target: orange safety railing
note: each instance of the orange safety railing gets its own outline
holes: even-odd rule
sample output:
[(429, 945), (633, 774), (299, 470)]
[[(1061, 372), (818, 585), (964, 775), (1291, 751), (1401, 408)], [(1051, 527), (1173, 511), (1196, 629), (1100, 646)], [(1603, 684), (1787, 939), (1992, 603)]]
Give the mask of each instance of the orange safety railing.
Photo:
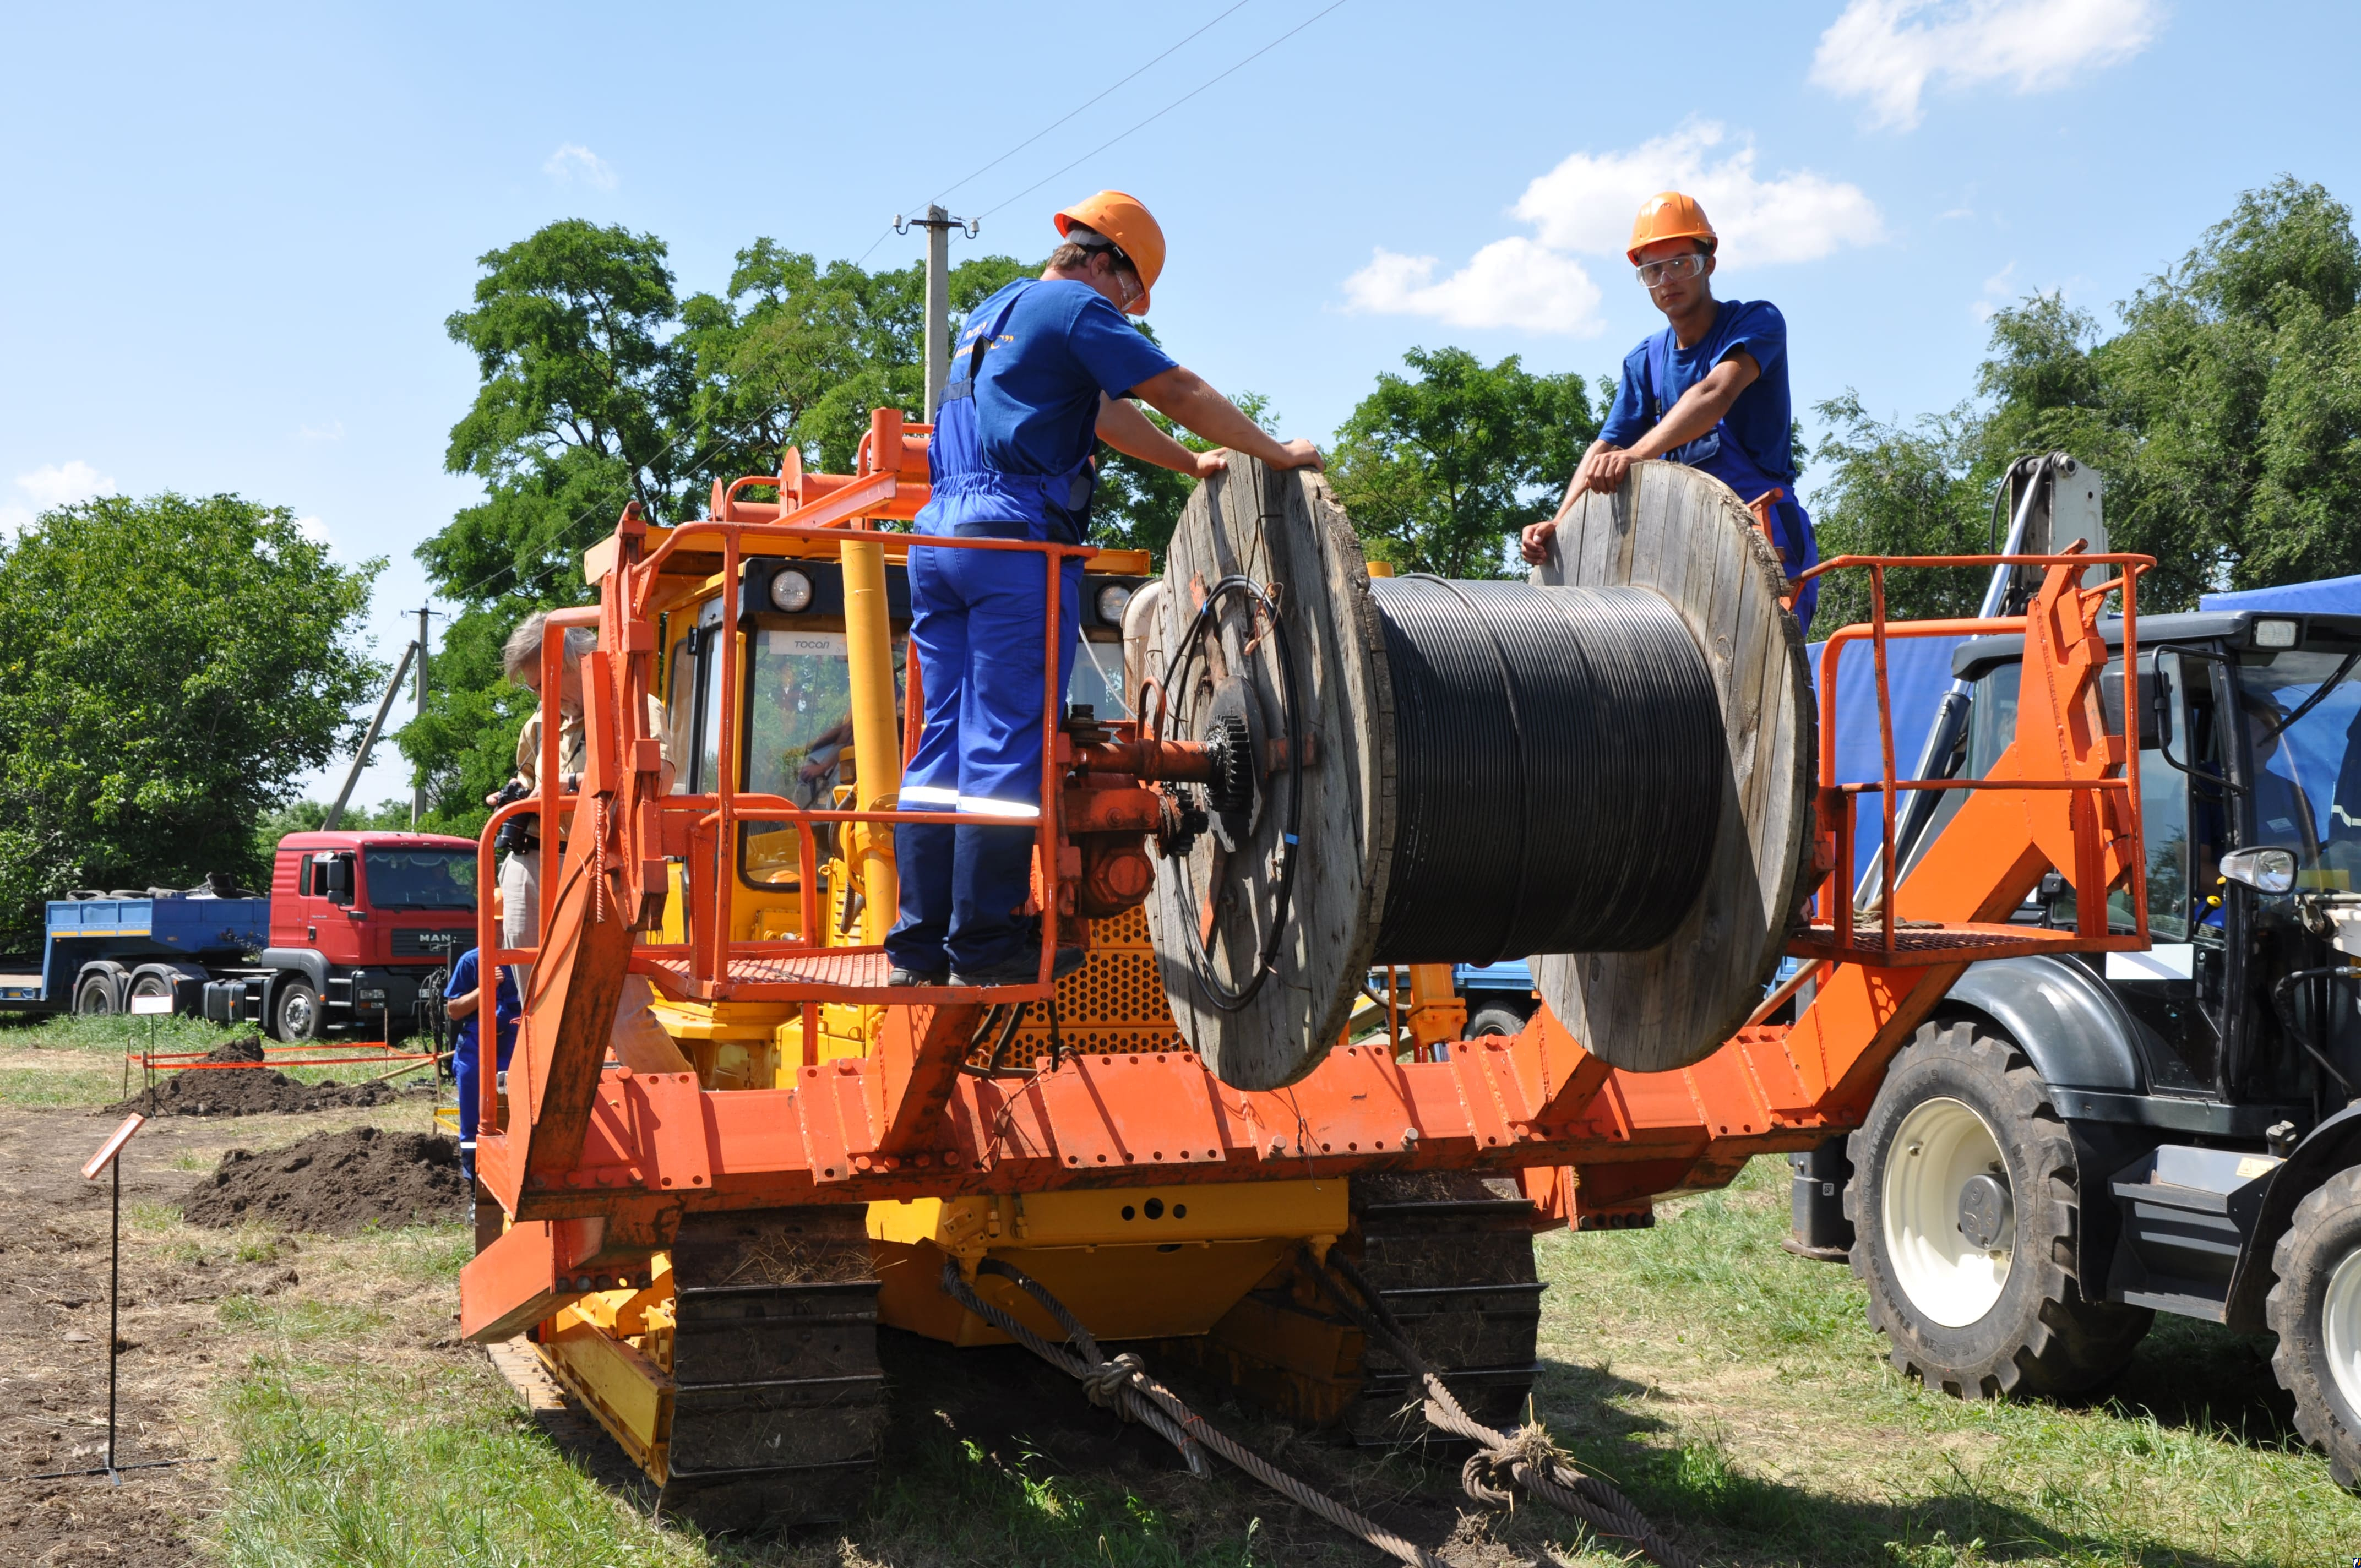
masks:
[[(2069, 587), (2089, 600), (2122, 591), (2124, 710), (2127, 735), (2136, 737), (2136, 578), (2154, 565), (2153, 557), (2125, 554), (2091, 554), (2077, 551), (2061, 554), (1923, 556), (1843, 555), (1819, 565), (1797, 580), (1857, 567), (1870, 574), (1872, 620), (1840, 629), (1825, 641), (1818, 676), (1818, 765), (1824, 832), (1833, 832), (1834, 864), (1815, 899), (1815, 916), (1831, 927), (1835, 952), (1816, 954), (1872, 964), (1897, 957), (1896, 812), (1901, 791), (2065, 791), (2095, 804), (2102, 795), (2138, 800), (2138, 747), (2126, 739), (2120, 776), (2044, 778), (2002, 777), (1926, 779), (1898, 777), (1888, 681), (1887, 643), (1891, 638), (2024, 634), (2029, 639), (2024, 668), (2029, 680), (2037, 667), (2027, 615), (1888, 623), (1883, 576), (1888, 568), (2115, 565), (2120, 574), (2090, 587)], [(1872, 645), (1882, 776), (1876, 782), (1835, 784), (1838, 674), (1844, 648), (1865, 640)], [(2128, 874), (2135, 931), (2118, 938), (2109, 937), (2103, 876), (2096, 897), (2078, 897), (2073, 947), (2145, 948), (2149, 942), (2145, 882), (2146, 866), (2136, 808), (2122, 813), (2127, 826), (2119, 857)], [(1880, 837), (1876, 941), (1863, 944), (1856, 926), (1855, 799), (1868, 794), (1880, 797)], [(1916, 962), (1940, 954), (1940, 934), (1915, 942)], [(2093, 858), (2100, 852), (2092, 835), (2077, 834), (2077, 840)], [(2075, 884), (2083, 887), (2097, 866), (2076, 867)]]
[[(706, 999), (745, 993), (755, 985), (739, 967), (743, 961), (826, 953), (847, 958), (880, 954), (879, 945), (830, 944), (820, 912), (817, 828), (837, 824), (977, 826), (984, 822), (1033, 828), (1043, 897), (1041, 966), (1033, 984), (994, 990), (1003, 1000), (1039, 1000), (1051, 994), (1049, 975), (1058, 942), (1056, 836), (1059, 788), (1058, 729), (1063, 712), (1059, 641), (1063, 563), (1095, 555), (1095, 547), (1043, 542), (900, 534), (890, 537), (909, 548), (1022, 552), (1043, 557), (1046, 580), (1040, 815), (1029, 822), (942, 810), (810, 807), (779, 795), (740, 789), (741, 743), (735, 722), (723, 724), (719, 735), (717, 788), (705, 794), (664, 795), (653, 802), (666, 858), (716, 865), (708, 888), (692, 887), (685, 943), (641, 942), (632, 948), (632, 970)], [(741, 825), (785, 823), (796, 832), (807, 872), (798, 879), (799, 934), (793, 938), (732, 940), (736, 876), (723, 872)], [(750, 541), (837, 542), (868, 532), (823, 523), (729, 522), (710, 518), (678, 524), (644, 560), (623, 565), (617, 606), (625, 621), (645, 623), (657, 574), (670, 556), (692, 541), (720, 543), (724, 600), (734, 604)], [(544, 723), (537, 794), (496, 809), (479, 839), (479, 885), (490, 886), (493, 840), (500, 826), (519, 814), (543, 812), (559, 775), (559, 726)], [(620, 718), (619, 749), (626, 754), (643, 739), (646, 691), (625, 671), (605, 707)], [(719, 711), (734, 717), (743, 710), (744, 661), (735, 634), (720, 638)], [(499, 945), (486, 899), (479, 902), (479, 945), (484, 964), (536, 964), (539, 944), (511, 948)], [(535, 928), (549, 931), (560, 896), (559, 863), (544, 854)], [(563, 637), (544, 637), (540, 687), (544, 694), (559, 690)], [(895, 991), (894, 1000), (922, 1003), (975, 999), (980, 988), (945, 987)], [(599, 606), (553, 611), (544, 625), (552, 631), (599, 622)], [(919, 696), (915, 681), (908, 696), (910, 733), (916, 733)], [(799, 517), (831, 505), (831, 499), (789, 514)], [(600, 695), (585, 691), (586, 707)], [(547, 849), (549, 822), (540, 835)]]

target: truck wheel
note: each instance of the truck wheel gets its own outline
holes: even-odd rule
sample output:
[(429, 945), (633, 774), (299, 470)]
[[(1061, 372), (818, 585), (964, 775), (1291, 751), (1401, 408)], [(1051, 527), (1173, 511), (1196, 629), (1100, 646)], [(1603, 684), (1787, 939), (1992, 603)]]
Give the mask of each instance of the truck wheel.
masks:
[(78, 1014), (112, 1014), (122, 1011), (116, 1001), (113, 976), (102, 970), (87, 973), (80, 980), (74, 993), (73, 1012)]
[(2299, 1203), (2289, 1229), (2278, 1240), (2272, 1262), (2277, 1279), (2266, 1300), (2266, 1320), (2279, 1337), (2272, 1365), (2279, 1382), (2294, 1398), (2297, 1430), (2327, 1453), (2336, 1482), (2350, 1488), (2361, 1484), (2361, 1170), (2347, 1169), (2337, 1174)]
[(160, 996), (170, 999), (176, 996), (176, 988), (170, 979), (151, 972), (135, 977), (128, 990), (128, 996), (132, 998)]
[(1868, 1287), (1870, 1321), (1889, 1339), (1894, 1365), (1923, 1384), (1966, 1398), (2076, 1393), (2119, 1372), (2153, 1321), (2149, 1310), (2086, 1300), (2072, 1271), (2080, 1205), (2073, 1145), (2037, 1074), (2014, 1045), (1961, 1024), (1926, 1025), (1893, 1067), (1849, 1149), (1855, 1173), (1846, 1190), (1845, 1212), (1856, 1227), (1850, 1266)]
[(1482, 1008), (1473, 1014), (1467, 1025), (1467, 1037), (1472, 1039), (1487, 1036), (1511, 1036), (1521, 1034), (1526, 1026), (1526, 1019), (1512, 1008), (1496, 1004)]
[(274, 1035), (281, 1041), (310, 1040), (317, 1036), (321, 1023), (318, 994), (306, 981), (283, 981), (278, 988), (273, 1005)]

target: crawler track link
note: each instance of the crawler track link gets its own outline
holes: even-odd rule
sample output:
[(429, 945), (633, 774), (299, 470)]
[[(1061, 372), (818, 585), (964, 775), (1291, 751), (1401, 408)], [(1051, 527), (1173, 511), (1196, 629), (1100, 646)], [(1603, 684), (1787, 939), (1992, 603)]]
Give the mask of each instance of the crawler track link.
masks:
[[(1536, 1355), (1542, 1291), (1532, 1257), (1532, 1208), (1515, 1178), (1465, 1171), (1356, 1176), (1351, 1185), (1354, 1233), (1343, 1243), (1429, 1365), (1444, 1376), (1467, 1413), (1488, 1425), (1506, 1429), (1518, 1425), (1539, 1367)], [(1343, 1412), (1343, 1426), (1357, 1444), (1384, 1446), (1449, 1442), (1426, 1425), (1408, 1372), (1373, 1343), (1365, 1347), (1360, 1388)]]
[(713, 1531), (843, 1519), (870, 1489), (887, 1419), (884, 1379), (876, 1354), (877, 1288), (860, 1207), (833, 1206), (695, 1216), (685, 1221), (672, 1255), (675, 1289), (664, 1505)]

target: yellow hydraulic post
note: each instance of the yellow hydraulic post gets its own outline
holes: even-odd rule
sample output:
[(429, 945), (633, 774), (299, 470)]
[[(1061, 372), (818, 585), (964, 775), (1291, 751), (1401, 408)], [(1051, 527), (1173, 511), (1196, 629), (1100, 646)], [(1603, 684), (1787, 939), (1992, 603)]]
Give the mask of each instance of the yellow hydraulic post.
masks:
[(1411, 1005), (1407, 1020), (1415, 1060), (1433, 1060), (1435, 1045), (1463, 1038), (1467, 1019), (1466, 1006), (1456, 995), (1451, 964), (1414, 964), (1407, 966), (1411, 982)]
[[(845, 540), (839, 549), (845, 591), (845, 622), (852, 715), (857, 808), (871, 810), (898, 795), (902, 774), (901, 735), (896, 718), (892, 636), (883, 543), (873, 538)], [(881, 943), (898, 912), (898, 883), (891, 835), (860, 823), (851, 832), (851, 859), (863, 896), (862, 930), (865, 944)]]

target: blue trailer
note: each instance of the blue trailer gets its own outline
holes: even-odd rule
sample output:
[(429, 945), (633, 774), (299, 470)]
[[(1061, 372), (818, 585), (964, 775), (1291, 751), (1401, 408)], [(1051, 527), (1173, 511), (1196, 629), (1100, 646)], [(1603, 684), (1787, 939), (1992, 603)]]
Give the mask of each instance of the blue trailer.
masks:
[(0, 974), (0, 1008), (45, 1012), (115, 1012), (126, 1010), (131, 997), (171, 997), (175, 1012), (198, 1013), (204, 985), (212, 980), (265, 972), (248, 966), (252, 955), (269, 946), (269, 900), (156, 891), (140, 897), (72, 897), (48, 902), (38, 972)]

